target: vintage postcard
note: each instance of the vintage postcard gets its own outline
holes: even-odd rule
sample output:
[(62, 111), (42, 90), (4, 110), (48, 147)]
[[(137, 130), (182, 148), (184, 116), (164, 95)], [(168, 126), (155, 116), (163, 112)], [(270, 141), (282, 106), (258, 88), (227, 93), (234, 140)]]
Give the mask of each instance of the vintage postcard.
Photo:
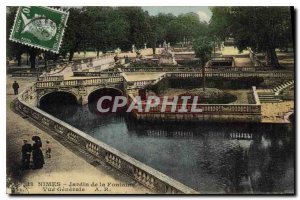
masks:
[(70, 6), (57, 6), (53, 7), (35, 6), (6, 7), (6, 148), (6, 194), (148, 194), (217, 194), (221, 195), (268, 194), (295, 195), (295, 58), (294, 7), (171, 7), (123, 7), (82, 6), (78, 7)]

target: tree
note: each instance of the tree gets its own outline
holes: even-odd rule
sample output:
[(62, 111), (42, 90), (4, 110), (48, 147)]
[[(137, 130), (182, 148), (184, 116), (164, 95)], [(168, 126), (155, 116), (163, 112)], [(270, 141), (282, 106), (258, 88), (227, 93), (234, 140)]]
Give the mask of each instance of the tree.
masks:
[(90, 37), (89, 39), (91, 43), (97, 51), (97, 56), (99, 56), (99, 51), (104, 50), (106, 51), (110, 49), (114, 49), (118, 47), (123, 46), (127, 41), (128, 36), (129, 32), (129, 24), (116, 8), (108, 7), (85, 7), (86, 13), (92, 25)]
[(199, 58), (202, 69), (203, 87), (203, 91), (205, 91), (205, 66), (206, 64), (210, 59), (213, 48), (213, 45), (210, 38), (206, 36), (201, 36), (194, 40), (193, 43), (193, 48), (195, 52), (197, 58)]
[(18, 7), (8, 7), (6, 15), (6, 21), (7, 25), (6, 34), (7, 57), (11, 58), (9, 59), (15, 58), (17, 61), (17, 65), (20, 66), (21, 64), (21, 55), (25, 52), (27, 51), (28, 47), (19, 43), (13, 42), (9, 40), (9, 39), (11, 32)]
[(188, 41), (192, 41), (200, 35), (204, 35), (207, 34), (208, 29), (208, 25), (206, 22), (200, 21), (199, 16), (195, 13), (185, 13), (187, 14), (182, 14), (172, 21), (171, 21), (168, 29), (168, 33), (169, 41), (170, 39), (173, 43), (178, 42), (180, 42), (185, 40)]
[(153, 17), (154, 30), (156, 39), (156, 43), (161, 44), (165, 41), (168, 41), (173, 43), (169, 34), (170, 34), (170, 30), (169, 32), (171, 22), (177, 18), (172, 14), (167, 14), (159, 13), (158, 15), (154, 16)]
[(213, 35), (223, 41), (228, 37), (229, 37), (231, 33), (230, 30), (231, 25), (230, 20), (231, 20), (229, 12), (230, 11), (230, 7), (212, 7), (210, 9), (213, 14), (210, 20), (209, 27), (209, 31), (211, 35)]
[(69, 9), (69, 18), (67, 23), (67, 27), (65, 28), (65, 32), (62, 44), (60, 51), (60, 54), (65, 57), (68, 52), (69, 54), (69, 61), (72, 61), (75, 52), (79, 50), (80, 45), (83, 44), (87, 43), (87, 39), (89, 35), (91, 25), (89, 20), (84, 9), (74, 7)]
[(138, 48), (144, 47), (144, 43), (150, 42), (150, 35), (149, 35), (151, 31), (150, 17), (148, 13), (148, 12), (143, 11), (141, 7), (120, 7), (119, 6), (118, 11), (129, 23), (129, 28), (128, 41), (126, 47), (128, 49), (130, 49), (132, 44), (136, 44), (134, 45)]
[(288, 43), (292, 43), (292, 34), (291, 13), (289, 7), (230, 7), (224, 8), (213, 8), (212, 10), (213, 14), (210, 28), (220, 37), (227, 37), (231, 36), (235, 38), (235, 43), (240, 51), (249, 47), (255, 51), (264, 52), (266, 53), (267, 61), (267, 66), (272, 66), (276, 68), (280, 68), (275, 49), (278, 48), (286, 47)]

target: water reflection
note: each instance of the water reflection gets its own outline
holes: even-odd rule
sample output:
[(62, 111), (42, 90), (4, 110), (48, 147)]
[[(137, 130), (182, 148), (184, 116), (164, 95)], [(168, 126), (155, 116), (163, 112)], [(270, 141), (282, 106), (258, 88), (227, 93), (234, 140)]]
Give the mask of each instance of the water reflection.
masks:
[(275, 133), (272, 135), (262, 135), (260, 140), (258, 139), (252, 141), (249, 150), (249, 166), (248, 164), (249, 175), (251, 179), (253, 190), (261, 192), (271, 192), (271, 191), (279, 193), (292, 192), (294, 183), (294, 144), (293, 138), (283, 133), (287, 133), (285, 128), (279, 126), (277, 130), (280, 134)]
[[(289, 127), (280, 125), (269, 125), (237, 123), (233, 124), (227, 123), (174, 123), (166, 122), (162, 123), (138, 122), (123, 113), (116, 114), (102, 115), (91, 112), (87, 106), (79, 107), (81, 106), (68, 106), (75, 109), (76, 113), (72, 115), (62, 115), (60, 112), (52, 114), (83, 131), (146, 164), (203, 193), (269, 193), (294, 192), (294, 132)], [(64, 106), (61, 110), (69, 109)]]

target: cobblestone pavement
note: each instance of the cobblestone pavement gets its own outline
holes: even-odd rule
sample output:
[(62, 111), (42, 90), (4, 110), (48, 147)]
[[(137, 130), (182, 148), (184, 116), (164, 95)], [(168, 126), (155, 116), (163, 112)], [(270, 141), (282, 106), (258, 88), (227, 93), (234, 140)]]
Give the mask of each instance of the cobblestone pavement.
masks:
[[(59, 139), (53, 134), (45, 133), (45, 129), (41, 129), (34, 125), (30, 119), (17, 114), (13, 111), (11, 103), (17, 97), (13, 95), (12, 84), (15, 79), (20, 85), (20, 91), (22, 91), (36, 80), (32, 78), (19, 78), (13, 79), (7, 75), (6, 114), (7, 126), (6, 130), (7, 158), (7, 174), (14, 182), (14, 186), (18, 188), (15, 192), (18, 193), (34, 194), (45, 193), (55, 194), (62, 193), (72, 193), (119, 194), (143, 194), (152, 192), (132, 179), (122, 174), (113, 168), (83, 152), (79, 152), (74, 145), (68, 144), (62, 145), (63, 141), (58, 142)], [(45, 140), (50, 140), (52, 144), (52, 158), (45, 158), (45, 164), (43, 169), (20, 171), (21, 157), (21, 148), (23, 139), (27, 139), (31, 144), (31, 137), (34, 135), (39, 135), (45, 145)], [(70, 183), (73, 183), (78, 186), (69, 187)], [(71, 189), (77, 189), (77, 191), (65, 191)], [(7, 189), (8, 193), (12, 192), (11, 189)], [(56, 182), (49, 185), (48, 182)], [(98, 186), (92, 186), (98, 183)], [(43, 151), (45, 155), (45, 149)]]

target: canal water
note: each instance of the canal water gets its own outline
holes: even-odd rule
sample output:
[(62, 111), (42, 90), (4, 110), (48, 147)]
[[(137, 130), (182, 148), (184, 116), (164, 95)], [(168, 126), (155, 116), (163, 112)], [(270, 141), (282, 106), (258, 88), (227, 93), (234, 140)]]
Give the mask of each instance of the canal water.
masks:
[(163, 173), (202, 193), (212, 194), (227, 193), (294, 193), (294, 159), (295, 139), (293, 127), (284, 125), (270, 125), (238, 123), (233, 124), (227, 123), (175, 123), (167, 122), (161, 123), (136, 121), (124, 113), (101, 115), (92, 111), (91, 106), (49, 104), (49, 100), (47, 104), (41, 104), (41, 108), (47, 112), (98, 139)]

